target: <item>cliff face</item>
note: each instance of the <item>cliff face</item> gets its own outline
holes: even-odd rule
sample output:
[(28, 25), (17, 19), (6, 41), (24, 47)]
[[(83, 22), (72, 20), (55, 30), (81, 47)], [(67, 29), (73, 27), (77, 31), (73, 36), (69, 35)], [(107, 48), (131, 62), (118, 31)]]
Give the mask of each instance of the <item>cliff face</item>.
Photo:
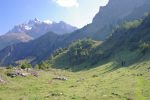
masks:
[(137, 7), (133, 10), (131, 14), (129, 14), (126, 18), (131, 20), (134, 19), (141, 17), (144, 15), (146, 14), (144, 13), (150, 13), (150, 1), (149, 0), (145, 0), (142, 4), (141, 6)]
[(103, 27), (104, 25), (111, 24), (116, 24), (121, 20), (122, 20), (129, 15), (136, 9), (142, 6), (149, 1), (145, 0), (110, 0), (108, 4), (109, 5), (104, 6), (106, 7), (101, 7), (99, 12), (95, 17), (93, 20), (93, 24), (98, 25), (100, 26), (98, 27)]
[(100, 8), (99, 12), (97, 13), (93, 19), (92, 23), (75, 32), (74, 33), (73, 37), (81, 37), (79, 38), (88, 37), (92, 37), (94, 39), (98, 40), (102, 40), (102, 41), (106, 39), (112, 32), (115, 27), (125, 21), (128, 21), (140, 18), (143, 16), (145, 12), (150, 12), (150, 0), (109, 0), (108, 4), (105, 6)]

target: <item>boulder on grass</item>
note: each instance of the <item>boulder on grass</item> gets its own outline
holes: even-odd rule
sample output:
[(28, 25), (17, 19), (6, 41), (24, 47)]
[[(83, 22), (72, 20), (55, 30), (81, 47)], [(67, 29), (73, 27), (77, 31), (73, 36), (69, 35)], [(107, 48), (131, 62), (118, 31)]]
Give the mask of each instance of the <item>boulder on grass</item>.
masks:
[(29, 73), (20, 73), (20, 76), (26, 77), (29, 76)]
[(12, 72), (8, 73), (7, 72), (7, 76), (11, 77), (12, 78), (18, 76), (18, 73)]
[(31, 70), (29, 71), (28, 71), (31, 75), (38, 78), (39, 75), (38, 74), (36, 71)]
[(27, 73), (15, 71), (15, 72), (6, 73), (8, 74), (6, 75), (12, 78), (19, 76), (26, 77), (30, 75), (31, 74)]
[(52, 79), (56, 80), (60, 80), (64, 81), (69, 80), (65, 77), (56, 77)]

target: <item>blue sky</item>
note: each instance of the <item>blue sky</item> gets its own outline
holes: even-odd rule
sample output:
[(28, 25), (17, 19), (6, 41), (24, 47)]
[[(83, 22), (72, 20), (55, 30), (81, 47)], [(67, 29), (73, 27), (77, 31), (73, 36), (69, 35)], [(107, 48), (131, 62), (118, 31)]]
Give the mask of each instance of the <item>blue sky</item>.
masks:
[(109, 1), (107, 0), (0, 0), (0, 34), (4, 34), (5, 33), (15, 25), (28, 21), (28, 20), (36, 18), (42, 21), (45, 20), (50, 20), (58, 22), (60, 21), (64, 21), (70, 24), (78, 27), (82, 27), (92, 21), (92, 19), (99, 10), (99, 7), (102, 6), (107, 5), (105, 4)]

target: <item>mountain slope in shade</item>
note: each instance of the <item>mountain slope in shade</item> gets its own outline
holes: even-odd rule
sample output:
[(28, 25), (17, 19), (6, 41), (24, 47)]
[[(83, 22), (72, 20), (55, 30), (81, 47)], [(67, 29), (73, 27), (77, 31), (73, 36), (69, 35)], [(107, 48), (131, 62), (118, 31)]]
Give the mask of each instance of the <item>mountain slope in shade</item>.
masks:
[(6, 34), (2, 36), (0, 36), (0, 50), (6, 47), (7, 46), (14, 44), (14, 43), (27, 42), (33, 39), (33, 38), (28, 35), (25, 33), (13, 33), (9, 34)]
[[(1, 64), (4, 64), (9, 65), (10, 63), (14, 63), (16, 61), (26, 59), (31, 59), (31, 62), (34, 63), (40, 61), (44, 59), (48, 59), (46, 58), (50, 56), (50, 54), (57, 48), (58, 44), (59, 46), (62, 45), (57, 43), (61, 43), (63, 40), (64, 38), (61, 36), (51, 32), (48, 33), (39, 38), (34, 40), (27, 43), (22, 43), (16, 44), (9, 46), (1, 51), (2, 52), (3, 52), (0, 56), (1, 60), (0, 58)], [(59, 42), (60, 40), (61, 42)], [(57, 45), (55, 45), (56, 43)]]
[(50, 32), (55, 32), (56, 34), (61, 35), (65, 34), (70, 33), (76, 30), (77, 28), (65, 23), (66, 22), (61, 21), (58, 23), (47, 20), (48, 21), (43, 21), (43, 22), (36, 19), (32, 20), (30, 20), (26, 25), (26, 23), (14, 26), (14, 28), (9, 31), (9, 32), (2, 36), (0, 36), (0, 50), (1, 50), (6, 47), (10, 45), (22, 42), (27, 42), (31, 40), (35, 39), (45, 34), (46, 33), (52, 31)]
[(113, 31), (116, 26), (124, 22), (124, 21), (128, 21), (133, 20), (139, 18), (143, 16), (145, 12), (150, 12), (150, 1), (148, 0), (109, 0), (109, 3), (105, 6), (100, 8), (99, 12), (96, 15), (93, 19), (93, 22), (90, 24), (79, 30), (74, 32), (74, 37), (82, 38), (85, 37), (92, 37), (93, 39), (100, 40), (105, 40)]
[(135, 19), (141, 17), (141, 15), (143, 15), (144, 13), (144, 15), (148, 13), (150, 13), (150, 8), (149, 4), (150, 6), (150, 1), (149, 0), (145, 0), (145, 2), (143, 3), (144, 4), (139, 7), (136, 7), (131, 14), (126, 17), (129, 19)]

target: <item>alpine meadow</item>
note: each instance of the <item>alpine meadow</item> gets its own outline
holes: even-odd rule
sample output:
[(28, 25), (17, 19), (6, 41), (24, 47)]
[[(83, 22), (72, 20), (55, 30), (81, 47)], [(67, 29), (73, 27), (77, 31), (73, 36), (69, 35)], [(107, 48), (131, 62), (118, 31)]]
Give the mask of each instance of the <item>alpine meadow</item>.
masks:
[[(88, 0), (83, 1), (81, 0), (33, 0), (29, 1), (23, 0), (13, 0), (15, 1), (2, 0), (0, 3), (0, 12), (4, 15), (0, 17), (0, 42), (0, 100), (150, 100), (150, 0), (92, 0), (94, 1)], [(52, 19), (50, 20), (44, 20), (46, 19)], [(3, 33), (4, 31), (8, 32)]]

